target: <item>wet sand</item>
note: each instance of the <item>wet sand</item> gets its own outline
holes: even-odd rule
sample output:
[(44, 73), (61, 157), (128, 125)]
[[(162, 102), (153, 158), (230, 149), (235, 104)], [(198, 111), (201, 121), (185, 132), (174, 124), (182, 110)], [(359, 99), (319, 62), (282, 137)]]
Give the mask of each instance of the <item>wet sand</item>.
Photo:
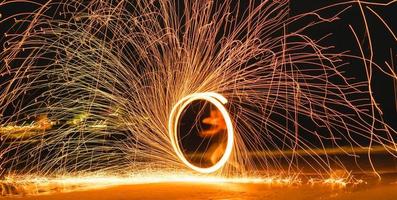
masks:
[(185, 199), (194, 200), (211, 199), (234, 200), (251, 200), (256, 199), (279, 200), (310, 200), (314, 199), (329, 200), (383, 200), (397, 200), (397, 183), (370, 185), (364, 185), (353, 188), (333, 188), (329, 186), (312, 186), (308, 185), (286, 186), (282, 186), (263, 184), (224, 183), (157, 183), (155, 184), (129, 185), (118, 186), (102, 189), (96, 189), (85, 191), (78, 191), (63, 193), (56, 193), (33, 196), (3, 197), (3, 199), (8, 200), (22, 199), (31, 200), (75, 200), (79, 199), (90, 200), (123, 200), (146, 199)]

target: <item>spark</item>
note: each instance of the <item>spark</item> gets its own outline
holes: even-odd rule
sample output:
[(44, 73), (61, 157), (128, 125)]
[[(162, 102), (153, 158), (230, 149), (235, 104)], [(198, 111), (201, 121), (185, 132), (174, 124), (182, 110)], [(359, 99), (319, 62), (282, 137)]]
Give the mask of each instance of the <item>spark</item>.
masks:
[[(376, 162), (372, 154), (382, 152), (393, 158), (397, 157), (397, 131), (383, 119), (382, 107), (374, 96), (372, 86), (376, 69), (396, 83), (397, 77), (393, 64), (376, 60), (371, 36), (375, 33), (368, 21), (368, 9), (394, 39), (396, 34), (378, 10), (389, 7), (397, 2), (380, 3), (349, 1), (333, 4), (306, 13), (290, 15), (289, 1), (182, 1), (162, 0), (113, 1), (109, 0), (93, 1), (57, 0), (44, 3), (26, 0), (0, 1), (0, 7), (29, 5), (37, 9), (10, 15), (1, 14), (0, 24), (8, 29), (2, 37), (4, 44), (0, 57), (0, 175), (20, 184), (17, 177), (39, 184), (103, 184), (117, 184), (172, 180), (181, 181), (224, 182), (232, 181), (294, 183), (302, 169), (309, 169), (321, 177), (320, 183), (347, 186), (353, 179), (333, 175), (336, 168), (349, 169), (340, 160), (338, 155), (349, 157), (352, 165), (359, 165), (358, 156), (366, 153), (373, 172), (377, 173)], [(227, 141), (220, 159), (209, 167), (197, 166), (187, 160), (180, 143), (182, 138), (177, 134), (181, 125), (180, 116), (194, 100), (204, 101), (216, 107), (226, 125)], [(354, 24), (347, 26), (355, 40), (351, 41), (358, 49), (338, 50), (336, 45), (327, 43), (333, 33), (317, 36), (310, 35), (310, 30), (320, 25), (328, 25), (343, 19), (342, 14), (356, 8), (362, 16), (366, 36), (361, 38)], [(366, 76), (358, 78), (345, 72), (355, 67)], [(138, 178), (130, 178), (132, 172), (136, 173)], [(199, 112), (192, 115), (198, 119)], [(174, 175), (176, 170), (183, 175)]]

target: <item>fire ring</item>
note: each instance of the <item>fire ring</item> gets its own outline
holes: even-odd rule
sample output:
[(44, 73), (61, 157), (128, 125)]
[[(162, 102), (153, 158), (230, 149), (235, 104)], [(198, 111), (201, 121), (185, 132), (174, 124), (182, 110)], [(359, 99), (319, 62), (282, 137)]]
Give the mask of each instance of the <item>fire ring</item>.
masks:
[[(231, 154), (234, 142), (234, 131), (232, 123), (230, 116), (228, 112), (224, 106), (227, 102), (227, 99), (219, 93), (211, 92), (206, 92), (202, 93), (196, 93), (186, 96), (177, 102), (171, 111), (168, 122), (168, 130), (171, 144), (175, 152), (178, 157), (185, 165), (198, 172), (203, 173), (211, 173), (216, 171), (223, 167), (228, 160)], [(221, 113), (225, 121), (227, 130), (227, 138), (226, 147), (224, 153), (218, 162), (209, 167), (199, 167), (189, 162), (183, 153), (178, 142), (178, 130), (181, 114), (188, 105), (192, 102), (197, 100), (202, 100), (207, 101), (214, 105)]]

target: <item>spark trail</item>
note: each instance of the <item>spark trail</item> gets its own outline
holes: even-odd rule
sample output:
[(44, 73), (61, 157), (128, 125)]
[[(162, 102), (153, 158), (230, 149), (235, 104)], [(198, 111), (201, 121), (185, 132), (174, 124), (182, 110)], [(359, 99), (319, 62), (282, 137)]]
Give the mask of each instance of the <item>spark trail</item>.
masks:
[[(222, 3), (211, 1), (188, 1), (156, 0), (118, 1), (102, 0), (85, 2), (70, 0), (49, 1), (45, 3), (25, 0), (1, 1), (0, 7), (6, 9), (13, 6), (26, 5), (33, 10), (6, 15), (2, 13), (1, 24), (8, 27), (2, 39), (4, 43), (0, 58), (0, 93), (1, 175), (39, 174), (43, 176), (70, 176), (87, 173), (129, 174), (149, 171), (171, 173), (175, 170), (194, 174), (176, 145), (179, 137), (173, 138), (173, 109), (183, 99), (195, 94), (219, 94), (228, 102), (219, 108), (228, 128), (228, 143), (223, 158), (210, 171), (216, 176), (231, 177), (253, 175), (260, 170), (269, 175), (276, 174), (293, 175), (301, 172), (303, 166), (321, 175), (332, 175), (335, 165), (345, 168), (338, 158), (334, 157), (336, 151), (351, 158), (351, 163), (357, 163), (358, 152), (367, 152), (372, 171), (376, 172), (371, 149), (382, 149), (392, 157), (397, 156), (396, 131), (382, 119), (382, 111), (372, 93), (372, 77), (374, 69), (382, 71), (383, 75), (395, 81), (397, 76), (391, 63), (381, 64), (374, 61), (371, 43), (371, 31), (366, 22), (367, 13), (374, 13), (389, 32), (394, 35), (388, 23), (371, 8), (381, 9), (393, 5), (395, 1), (385, 4), (360, 1), (348, 1), (331, 5), (308, 13), (289, 15), (289, 1), (226, 1)], [(352, 34), (357, 40), (358, 54), (348, 51), (336, 52), (333, 47), (321, 43), (330, 35), (324, 35), (314, 38), (306, 34), (311, 28), (341, 20), (340, 15), (353, 7), (361, 11), (366, 28), (366, 46), (360, 42), (361, 38), (351, 25)], [(354, 79), (343, 72), (352, 67), (350, 60), (358, 61), (365, 75), (365, 79)], [(321, 16), (326, 11), (332, 11), (332, 17)]]

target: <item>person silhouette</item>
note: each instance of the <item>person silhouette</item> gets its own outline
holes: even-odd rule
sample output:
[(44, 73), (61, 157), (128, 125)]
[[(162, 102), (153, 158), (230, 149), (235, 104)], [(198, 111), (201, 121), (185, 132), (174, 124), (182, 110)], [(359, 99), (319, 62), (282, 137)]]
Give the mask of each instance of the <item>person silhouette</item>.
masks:
[(210, 126), (210, 128), (199, 132), (200, 137), (205, 138), (211, 138), (211, 144), (208, 148), (208, 149), (205, 153), (204, 158), (209, 161), (213, 164), (217, 163), (222, 156), (224, 154), (227, 142), (227, 130), (226, 123), (221, 112), (217, 109), (213, 109), (210, 113), (210, 116), (203, 119), (202, 123)]

